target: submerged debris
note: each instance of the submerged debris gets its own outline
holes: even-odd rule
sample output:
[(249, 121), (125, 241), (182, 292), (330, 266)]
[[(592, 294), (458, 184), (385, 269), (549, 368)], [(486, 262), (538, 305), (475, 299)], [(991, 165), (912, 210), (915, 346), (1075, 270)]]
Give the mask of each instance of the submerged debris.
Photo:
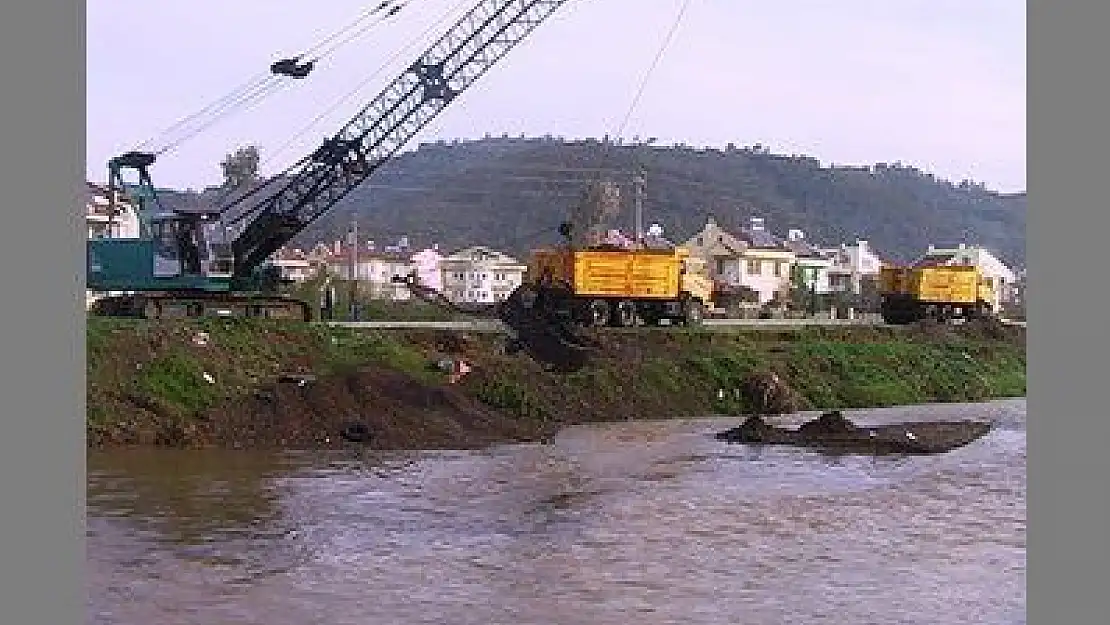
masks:
[(340, 431), (340, 437), (347, 442), (358, 443), (366, 443), (371, 441), (373, 437), (370, 429), (366, 424), (359, 422), (352, 422), (344, 425)]

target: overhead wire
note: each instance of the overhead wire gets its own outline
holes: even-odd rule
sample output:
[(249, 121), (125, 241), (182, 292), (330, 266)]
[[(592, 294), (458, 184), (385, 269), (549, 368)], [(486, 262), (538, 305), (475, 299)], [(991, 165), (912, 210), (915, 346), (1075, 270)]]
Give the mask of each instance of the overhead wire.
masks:
[[(317, 49), (323, 48), (331, 41), (338, 38), (345, 32), (353, 28), (366, 19), (381, 12), (385, 8), (392, 4), (393, 0), (383, 0), (377, 4), (373, 8), (365, 9), (360, 16), (342, 28), (325, 37), (309, 48), (305, 49), (301, 56), (307, 56), (311, 58)], [(322, 53), (321, 57), (327, 55)]]
[[(375, 7), (364, 12), (364, 15), (350, 25), (337, 31), (296, 58), (303, 59), (309, 52), (318, 52), (307, 61), (314, 63), (330, 55), (344, 45), (364, 34), (369, 30), (396, 15), (415, 0), (407, 0), (397, 3), (392, 0), (386, 0), (378, 3)], [(226, 214), (279, 179), (282, 175), (267, 177), (228, 204), (224, 205), (225, 201), (239, 189), (228, 189), (221, 193), (213, 202)], [(386, 9), (386, 13), (377, 20), (364, 25), (337, 42), (328, 47), (329, 42), (339, 38), (344, 32), (349, 30), (365, 17), (379, 13)], [(252, 213), (248, 209), (226, 222), (230, 226), (236, 224)], [(283, 173), (287, 174), (290, 170), (303, 164), (312, 158), (309, 154), (287, 167)], [(383, 66), (345, 98), (350, 97), (386, 68)], [(337, 103), (302, 130), (300, 135), (337, 107)], [(260, 166), (273, 157), (260, 160)], [(401, 54), (397, 53), (390, 62)], [(286, 145), (292, 144), (291, 139)]]
[[(179, 120), (162, 131), (163, 136), (187, 124), (210, 110), (219, 109), (240, 98), (246, 93), (253, 91), (267, 82), (272, 75), (268, 72), (262, 72), (218, 99), (210, 103), (201, 109)], [(134, 147), (135, 151), (146, 151), (160, 136), (150, 138)]]
[[(386, 0), (367, 12), (367, 17), (378, 13), (387, 8), (386, 13), (376, 22), (365, 24), (343, 39), (313, 56), (310, 55), (316, 48), (322, 46), (325, 42), (318, 44), (312, 49), (307, 51), (302, 55), (308, 57), (313, 61), (321, 60), (329, 56), (343, 46), (361, 36), (378, 24), (396, 15), (415, 0), (405, 0), (393, 5), (393, 0)], [(333, 36), (327, 39), (337, 38), (341, 31), (337, 31)]]
[[(159, 135), (140, 144), (134, 149), (152, 152), (159, 156), (176, 148), (234, 112), (245, 110), (286, 87), (295, 81), (283, 78), (272, 70), (257, 75), (229, 93), (198, 111), (176, 122)], [(307, 63), (315, 64), (333, 54), (340, 48), (396, 15), (402, 9), (415, 0), (408, 0), (395, 4), (393, 0), (381, 0), (372, 8), (366, 10), (355, 20), (321, 40), (301, 54), (291, 58), (298, 62), (308, 57)], [(199, 124), (180, 134), (190, 123), (201, 119)], [(376, 20), (364, 23), (368, 18), (379, 15)], [(352, 29), (356, 29), (343, 39), (339, 38)], [(337, 39), (341, 39), (329, 47), (328, 44)], [(176, 137), (172, 134), (175, 130), (179, 132)], [(207, 113), (208, 119), (202, 118)]]
[[(159, 154), (173, 149), (202, 132), (230, 114), (245, 111), (272, 95), (292, 84), (293, 80), (283, 80), (281, 76), (271, 73), (261, 87), (233, 102), (223, 110), (210, 118), (203, 124), (185, 136), (165, 147)], [(314, 64), (334, 53), (337, 49), (385, 21), (396, 13), (392, 13), (375, 21), (365, 25), (351, 36), (305, 62)], [(306, 55), (302, 55), (292, 58), (297, 61), (301, 61)]]
[[(358, 93), (367, 85), (393, 64), (398, 57), (423, 39), (437, 26), (451, 16), (467, 0), (460, 0), (456, 5), (447, 11), (420, 34), (403, 46), (374, 72), (291, 136), (290, 138), (273, 151), (267, 160), (272, 160), (287, 149), (313, 127)], [(622, 136), (640, 102), (653, 75), (673, 40), (685, 14), (689, 7), (691, 0), (684, 0), (653, 59), (643, 75), (629, 104), (617, 127), (617, 137)], [(285, 177), (295, 168), (312, 159), (309, 155), (286, 167), (281, 174), (269, 177), (222, 209), (225, 213), (277, 180)], [(608, 168), (612, 145), (608, 141), (605, 145), (600, 166), (592, 169), (596, 171), (595, 180), (599, 180)], [(234, 225), (255, 211), (247, 209), (227, 223)], [(537, 236), (549, 229), (536, 231)]]
[[(662, 41), (652, 61), (642, 76), (639, 82), (629, 105), (617, 126), (613, 141), (606, 141), (603, 145), (600, 163), (596, 168), (597, 172), (591, 184), (599, 184), (605, 176), (604, 172), (608, 171), (612, 156), (613, 146), (623, 135), (629, 123), (645, 92), (649, 82), (672, 42), (685, 14), (692, 0), (683, 0), (681, 5)], [(589, 186), (584, 192), (584, 201), (589, 191)]]
[(689, 7), (691, 0), (684, 0), (681, 6), (652, 62), (647, 69), (640, 82), (633, 98), (617, 130), (616, 137), (621, 138), (633, 114), (646, 90), (649, 80), (656, 70), (666, 51), (672, 42), (684, 15)]
[(260, 103), (268, 97), (287, 87), (291, 83), (278, 80), (276, 76), (271, 76), (263, 84), (240, 97), (234, 102), (225, 107), (196, 127), (192, 129), (182, 136), (164, 145), (154, 152), (155, 155), (160, 156), (173, 150), (234, 113), (241, 113)]
[[(326, 109), (297, 131), (277, 148), (261, 160), (260, 165), (274, 161), (278, 155), (283, 153), (315, 126), (337, 110), (342, 105), (351, 99), (396, 62), (400, 56), (422, 41), (426, 40), (431, 33), (469, 2), (469, 0), (459, 0), (430, 25), (400, 48), (373, 72), (348, 92), (336, 100)], [(286, 177), (291, 171), (311, 160), (311, 154), (301, 158), (282, 169), (280, 173), (267, 177), (245, 193), (226, 205), (222, 204), (233, 192), (229, 190), (216, 200), (216, 204), (225, 213), (238, 206), (275, 182)], [(228, 225), (235, 225), (251, 214), (252, 210), (248, 209), (227, 221)]]
[[(442, 14), (437, 20), (399, 49), (372, 73), (359, 83), (347, 93), (336, 100), (326, 109), (297, 131), (287, 140), (275, 148), (268, 160), (272, 160), (290, 148), (294, 143), (325, 118), (333, 113), (342, 105), (358, 94), (367, 86), (391, 66), (403, 54), (428, 37), (435, 28), (446, 21), (463, 6), (469, 3), (469, 0), (459, 0), (456, 4)], [(288, 172), (295, 164), (284, 169)]]

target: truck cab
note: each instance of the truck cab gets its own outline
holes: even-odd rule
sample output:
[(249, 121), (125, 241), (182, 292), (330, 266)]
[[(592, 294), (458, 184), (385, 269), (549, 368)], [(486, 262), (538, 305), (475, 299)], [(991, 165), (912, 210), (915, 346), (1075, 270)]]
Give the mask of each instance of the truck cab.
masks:
[(712, 306), (712, 300), (714, 288), (714, 284), (709, 272), (708, 262), (702, 258), (689, 255), (682, 257), (680, 275), (680, 290), (689, 294), (707, 306)]

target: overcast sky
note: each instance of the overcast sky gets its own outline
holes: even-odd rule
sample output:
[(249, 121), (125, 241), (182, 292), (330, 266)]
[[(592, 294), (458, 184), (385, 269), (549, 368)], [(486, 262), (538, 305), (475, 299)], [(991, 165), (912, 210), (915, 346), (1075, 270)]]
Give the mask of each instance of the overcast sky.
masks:
[[(714, 146), (764, 144), (775, 152), (806, 154), (837, 165), (901, 161), (953, 180), (971, 178), (1003, 192), (1026, 189), (1026, 87), (1025, 2), (1010, 0), (692, 0), (623, 135), (656, 136), (663, 142)], [(137, 0), (98, 0), (88, 3), (87, 172), (91, 180), (104, 180), (108, 158), (155, 136), (267, 69), (272, 61), (309, 48), (353, 21), (380, 0), (191, 0), (184, 2)], [(571, 0), (424, 130), (416, 140), (512, 134), (582, 137), (615, 134), (642, 78), (678, 14), (683, 0)], [(411, 0), (407, 8), (326, 57), (307, 80), (294, 83), (247, 110), (231, 115), (161, 158), (152, 171), (158, 186), (197, 188), (220, 182), (219, 160), (236, 146), (258, 144), (266, 174), (281, 170), (333, 133), (474, 0)], [(362, 88), (306, 132), (299, 131), (362, 84)], [(455, 14), (422, 40), (417, 37), (453, 8)]]

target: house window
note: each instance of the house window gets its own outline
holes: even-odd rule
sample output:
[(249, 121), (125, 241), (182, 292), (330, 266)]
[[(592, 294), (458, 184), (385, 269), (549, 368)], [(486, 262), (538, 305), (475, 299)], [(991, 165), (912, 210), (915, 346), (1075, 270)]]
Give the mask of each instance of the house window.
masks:
[(776, 277), (782, 277), (783, 262), (773, 262), (773, 275)]
[(746, 270), (749, 275), (759, 275), (761, 271), (761, 261), (757, 260), (748, 260), (746, 263)]
[(725, 263), (724, 259), (716, 259), (716, 274), (721, 275), (725, 273)]

